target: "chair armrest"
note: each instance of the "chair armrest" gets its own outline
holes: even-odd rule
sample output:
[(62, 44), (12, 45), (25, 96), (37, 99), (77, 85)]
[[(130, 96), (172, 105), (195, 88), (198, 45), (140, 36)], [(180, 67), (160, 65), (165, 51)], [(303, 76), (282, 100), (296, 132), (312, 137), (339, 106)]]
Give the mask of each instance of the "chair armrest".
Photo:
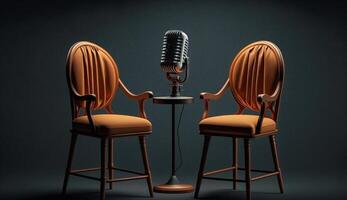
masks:
[(140, 94), (134, 94), (131, 92), (129, 90), (120, 79), (119, 82), (121, 88), (127, 97), (133, 100), (139, 100), (137, 101), (148, 99), (153, 97), (153, 92), (151, 91), (146, 91)]
[(152, 91), (146, 91), (140, 94), (134, 94), (131, 92), (129, 90), (120, 79), (119, 82), (121, 88), (127, 97), (133, 100), (137, 100), (139, 105), (139, 113), (140, 117), (145, 118), (147, 118), (144, 107), (144, 101), (153, 97), (154, 95)]
[(95, 101), (96, 99), (96, 95), (94, 94), (80, 95), (75, 93), (75, 95), (74, 93), (76, 99), (80, 101)]
[(265, 94), (259, 94), (257, 97), (257, 101), (261, 104), (261, 108), (259, 114), (259, 116), (256, 128), (256, 134), (260, 133), (264, 116), (265, 110), (269, 103), (273, 102), (277, 100), (280, 92), (281, 84), (277, 84), (275, 92), (271, 95)]
[(267, 104), (268, 103), (272, 103), (270, 102), (276, 101), (279, 95), (281, 85), (279, 84), (277, 84), (276, 89), (272, 95), (264, 94), (259, 94), (257, 97), (257, 101), (262, 104), (263, 103)]
[(152, 91), (146, 91), (140, 94), (136, 94), (138, 95), (131, 93), (130, 92), (128, 97), (131, 99), (141, 101), (139, 100), (144, 100), (152, 98), (154, 94), (153, 93)]
[(219, 100), (217, 99), (221, 98), (222, 94), (221, 96), (217, 91), (217, 93), (213, 93), (204, 92), (200, 93), (200, 99), (207, 100)]
[(96, 130), (92, 117), (91, 108), (92, 101), (93, 103), (96, 99), (96, 95), (95, 94), (91, 94), (81, 95), (75, 91), (73, 92), (76, 99), (80, 101), (86, 101), (86, 112), (88, 119), (90, 127), (93, 131), (97, 131)]
[(257, 101), (260, 103), (270, 103), (277, 100), (277, 96), (275, 96), (271, 95), (271, 96), (267, 94), (259, 94), (257, 97)]
[(204, 110), (203, 112), (202, 119), (204, 119), (208, 117), (209, 103), (210, 100), (217, 100), (221, 98), (224, 94), (229, 85), (229, 79), (227, 79), (227, 80), (220, 90), (216, 93), (210, 93), (204, 92), (200, 93), (200, 97), (203, 101), (204, 99)]
[(227, 80), (220, 90), (216, 93), (212, 93), (204, 92), (200, 93), (200, 98), (204, 100), (216, 100), (220, 99), (223, 95), (225, 91), (228, 87), (229, 83), (229, 79), (227, 79)]

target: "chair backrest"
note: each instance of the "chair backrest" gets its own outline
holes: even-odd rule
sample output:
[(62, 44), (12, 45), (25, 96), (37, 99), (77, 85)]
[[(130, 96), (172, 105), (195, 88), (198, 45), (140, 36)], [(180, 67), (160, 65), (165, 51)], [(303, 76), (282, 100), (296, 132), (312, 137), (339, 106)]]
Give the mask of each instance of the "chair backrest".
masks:
[(242, 109), (247, 108), (257, 112), (260, 111), (261, 106), (257, 101), (257, 96), (260, 94), (265, 94), (270, 95), (274, 94), (276, 88), (279, 88), (279, 94), (278, 99), (267, 107), (271, 112), (271, 116), (276, 122), (279, 108), (279, 104), (282, 88), (284, 76), (284, 61), (280, 50), (274, 43), (267, 41), (259, 41), (248, 45), (239, 52), (232, 63), (229, 75), (231, 90), (236, 101)]
[(92, 109), (95, 110), (106, 108), (110, 106), (116, 91), (117, 91), (119, 84), (119, 75), (117, 66), (114, 60), (108, 52), (101, 47), (90, 42), (82, 41), (74, 44), (70, 49), (67, 56), (66, 70), (67, 80), (70, 92), (71, 105), (73, 110), (73, 118), (77, 117), (80, 108), (85, 109), (86, 103), (75, 100), (76, 94), (81, 95), (93, 94), (96, 96), (96, 100), (92, 105)]

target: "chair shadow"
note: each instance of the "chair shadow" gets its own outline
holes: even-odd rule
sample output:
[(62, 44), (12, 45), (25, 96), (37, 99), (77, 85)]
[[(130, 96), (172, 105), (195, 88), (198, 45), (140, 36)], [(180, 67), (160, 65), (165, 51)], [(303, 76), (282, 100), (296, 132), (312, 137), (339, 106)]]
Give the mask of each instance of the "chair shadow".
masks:
[[(276, 193), (253, 192), (251, 194), (252, 199), (261, 200), (273, 200), (277, 199), (296, 200), (302, 200), (306, 199), (311, 200), (311, 199), (318, 200), (337, 200), (346, 199), (347, 195), (345, 194), (333, 194), (305, 193), (305, 191), (300, 192), (302, 193), (283, 193), (285, 194)], [(199, 199), (204, 200), (220, 200), (241, 199), (246, 199), (246, 196), (245, 191), (236, 191), (224, 189), (222, 190), (216, 190), (208, 192), (201, 193), (199, 196)]]
[[(92, 200), (99, 199), (101, 194), (97, 191), (93, 192), (89, 191), (75, 191), (73, 192), (69, 192), (68, 194), (64, 195), (63, 195), (58, 192), (49, 192), (38, 194), (32, 194), (22, 195), (21, 197), (7, 198), (5, 199), (12, 200)], [(150, 195), (142, 194), (132, 194), (128, 192), (118, 192), (114, 191), (111, 193), (106, 193), (106, 195), (107, 199), (111, 200), (113, 199), (122, 200), (135, 199), (133, 200), (152, 199), (148, 196)]]
[[(333, 194), (311, 193), (303, 191), (300, 193), (287, 193), (283, 194), (277, 193), (251, 192), (252, 199), (259, 200), (273, 200), (277, 199), (296, 200), (310, 199), (319, 200), (336, 200), (347, 199), (347, 194)], [(99, 192), (97, 191), (92, 192), (85, 190), (81, 190), (77, 191), (71, 192), (64, 196), (57, 192), (48, 192), (37, 194), (24, 194), (20, 197), (6, 198), (8, 200), (94, 200), (99, 199)], [(129, 192), (113, 191), (106, 194), (106, 199), (109, 200), (117, 199), (118, 200), (135, 200), (152, 199), (150, 200), (159, 199), (183, 199), (189, 199), (193, 200), (194, 199), (193, 195), (189, 196), (179, 196), (170, 194), (164, 195), (155, 194), (154, 198), (150, 198), (148, 194), (136, 194)], [(247, 198), (244, 191), (236, 191), (228, 189), (224, 189), (222, 190), (216, 190), (204, 192), (200, 192), (199, 199), (202, 200), (223, 200), (238, 199), (242, 200)]]

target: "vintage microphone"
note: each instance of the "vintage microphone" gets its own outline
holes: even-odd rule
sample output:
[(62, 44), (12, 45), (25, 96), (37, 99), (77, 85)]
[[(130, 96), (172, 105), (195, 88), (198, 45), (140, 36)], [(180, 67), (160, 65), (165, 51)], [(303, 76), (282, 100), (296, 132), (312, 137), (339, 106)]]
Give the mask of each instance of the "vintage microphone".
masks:
[[(189, 69), (188, 64), (189, 66), (188, 47), (188, 36), (183, 31), (177, 30), (170, 30), (165, 33), (163, 40), (162, 52), (160, 65), (163, 71), (165, 71), (168, 80), (171, 81), (171, 92), (170, 96), (175, 97), (180, 96), (181, 87), (183, 86), (182, 83), (186, 81), (189, 75)], [(185, 71), (185, 76), (183, 79), (178, 75), (184, 71)]]

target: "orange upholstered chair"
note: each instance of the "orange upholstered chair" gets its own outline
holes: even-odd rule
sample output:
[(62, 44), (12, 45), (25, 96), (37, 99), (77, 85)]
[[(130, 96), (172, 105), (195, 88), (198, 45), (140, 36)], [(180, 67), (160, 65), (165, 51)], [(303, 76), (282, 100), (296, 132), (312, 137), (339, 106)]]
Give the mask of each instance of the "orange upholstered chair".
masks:
[[(105, 184), (108, 183), (111, 190), (113, 182), (140, 179), (146, 179), (150, 195), (153, 196), (151, 174), (148, 162), (146, 148), (146, 136), (152, 132), (152, 127), (151, 123), (147, 118), (144, 109), (144, 101), (153, 96), (153, 92), (147, 91), (139, 95), (132, 94), (125, 86), (120, 79), (116, 63), (108, 52), (99, 46), (89, 42), (78, 42), (71, 47), (67, 57), (66, 72), (70, 95), (72, 115), (71, 143), (63, 188), (63, 194), (65, 194), (69, 178), (69, 175), (73, 175), (100, 181), (100, 200), (105, 199)], [(144, 172), (139, 172), (115, 167), (113, 161), (113, 139), (128, 136), (138, 136), (141, 148), (144, 166)], [(76, 142), (78, 135), (82, 135), (94, 137), (101, 140), (101, 167), (87, 169), (71, 170), (71, 166)], [(133, 116), (114, 114), (111, 107), (112, 100), (116, 92), (119, 88), (131, 99), (137, 101), (139, 106), (139, 116)], [(136, 174), (136, 176), (120, 178), (113, 178), (113, 170), (118, 170)], [(85, 172), (95, 171), (100, 169), (100, 177), (93, 177), (82, 174)], [(91, 111), (105, 109), (108, 114), (93, 114)], [(108, 148), (108, 160), (107, 153)], [(108, 176), (106, 174), (107, 170)]]
[[(200, 134), (204, 135), (204, 143), (202, 157), (196, 185), (195, 198), (198, 197), (202, 179), (206, 179), (232, 181), (234, 190), (236, 188), (236, 182), (242, 182), (246, 183), (246, 189), (247, 199), (250, 200), (251, 181), (253, 181), (272, 176), (277, 176), (280, 190), (283, 194), (283, 182), (281, 170), (279, 164), (275, 136), (278, 132), (277, 122), (284, 75), (284, 61), (280, 49), (274, 44), (268, 41), (258, 41), (247, 46), (239, 52), (232, 63), (228, 79), (220, 91), (214, 94), (206, 93), (201, 93), (200, 96), (204, 103), (204, 110), (202, 119), (199, 124)], [(216, 136), (231, 137), (233, 141), (233, 163), (231, 167), (207, 172), (203, 172), (206, 161), (209, 143), (212, 136)], [(257, 170), (251, 168), (251, 158), (250, 154), (251, 146), (250, 141), (262, 137), (268, 137), (270, 142), (274, 165), (274, 170)], [(224, 93), (229, 87), (238, 105), (238, 111), (234, 114), (208, 117), (209, 101), (216, 100), (222, 97)], [(237, 150), (237, 138), (241, 138), (244, 140), (245, 168), (238, 167)], [(233, 179), (212, 177), (211, 175), (228, 171), (233, 171)], [(237, 178), (237, 170), (245, 170), (245, 179), (241, 180)], [(249, 114), (243, 114), (245, 108), (258, 113), (253, 115)], [(261, 172), (266, 174), (255, 177), (251, 177), (251, 172)]]

